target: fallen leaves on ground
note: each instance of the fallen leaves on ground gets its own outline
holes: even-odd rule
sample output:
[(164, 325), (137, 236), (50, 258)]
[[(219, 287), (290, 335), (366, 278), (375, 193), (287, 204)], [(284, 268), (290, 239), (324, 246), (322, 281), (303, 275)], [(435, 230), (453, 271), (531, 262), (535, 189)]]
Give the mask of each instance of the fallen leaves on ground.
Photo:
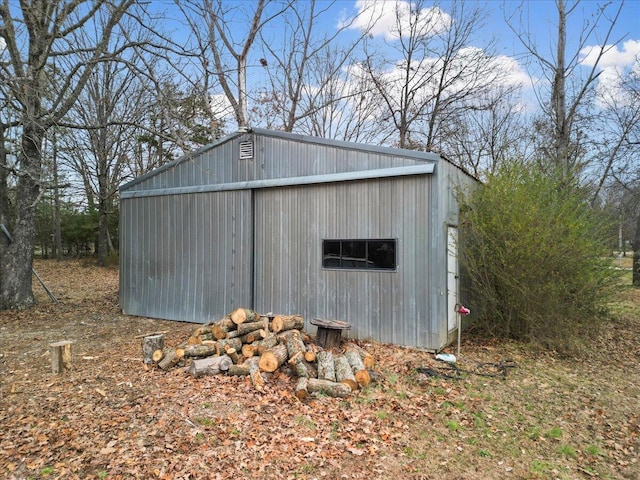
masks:
[[(0, 470), (8, 479), (228, 479), (235, 478), (309, 479), (548, 478), (638, 478), (640, 379), (640, 297), (629, 301), (633, 309), (618, 318), (585, 355), (572, 359), (532, 352), (521, 345), (473, 342), (463, 343), (459, 366), (471, 372), (479, 362), (516, 361), (506, 378), (464, 374), (457, 380), (418, 374), (418, 367), (442, 367), (428, 352), (374, 343), (362, 344), (375, 358), (385, 380), (344, 400), (320, 396), (301, 402), (291, 393), (295, 380), (279, 371), (270, 377), (264, 393), (256, 392), (247, 378), (220, 376), (193, 379), (180, 368), (166, 372), (143, 367), (139, 335), (164, 330), (168, 343), (179, 343), (194, 327), (190, 324), (121, 315), (117, 304), (118, 270), (100, 269), (81, 261), (38, 261), (35, 267), (61, 302), (52, 304), (37, 285), (33, 285), (42, 302), (32, 310), (0, 313)], [(73, 369), (60, 376), (51, 374), (48, 344), (60, 340), (73, 340)]]

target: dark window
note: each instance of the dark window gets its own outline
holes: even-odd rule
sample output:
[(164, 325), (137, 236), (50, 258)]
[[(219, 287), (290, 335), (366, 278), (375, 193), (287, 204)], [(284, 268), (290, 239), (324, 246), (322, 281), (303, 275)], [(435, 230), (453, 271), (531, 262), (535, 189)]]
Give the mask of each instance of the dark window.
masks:
[(323, 257), (322, 264), (324, 268), (351, 269), (396, 270), (396, 240), (390, 239), (377, 239), (375, 240), (323, 240)]

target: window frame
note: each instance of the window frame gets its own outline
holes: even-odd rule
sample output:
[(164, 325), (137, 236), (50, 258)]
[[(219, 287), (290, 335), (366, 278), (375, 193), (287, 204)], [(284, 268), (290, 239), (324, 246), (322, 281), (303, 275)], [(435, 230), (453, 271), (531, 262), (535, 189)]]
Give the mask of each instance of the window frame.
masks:
[[(323, 238), (321, 244), (321, 266), (323, 270), (359, 271), (380, 272), (396, 272), (398, 268), (398, 238)], [(371, 243), (377, 243), (386, 242), (393, 243), (393, 266), (389, 267), (369, 267), (367, 262), (370, 262), (369, 249)], [(345, 258), (350, 258), (356, 262), (362, 263), (362, 259), (355, 257), (353, 258), (343, 255), (344, 248), (343, 244), (348, 242), (360, 242), (364, 243), (365, 254), (364, 261), (364, 266), (353, 266), (341, 265)], [(327, 265), (327, 257), (332, 254), (327, 252), (327, 242), (339, 242), (340, 245), (338, 257), (336, 257), (338, 261), (338, 265)]]

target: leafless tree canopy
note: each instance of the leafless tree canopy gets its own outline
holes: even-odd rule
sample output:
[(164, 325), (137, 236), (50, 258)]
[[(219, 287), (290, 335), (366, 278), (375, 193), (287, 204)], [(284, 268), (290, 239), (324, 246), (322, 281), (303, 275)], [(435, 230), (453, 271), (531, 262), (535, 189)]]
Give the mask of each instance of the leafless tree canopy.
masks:
[[(583, 17), (584, 1), (556, 0), (550, 38), (535, 38), (529, 26), (528, 3), (480, 4), (456, 0), (444, 3), (402, 0), (345, 2), (342, 17), (334, 18), (341, 1), (260, 0), (242, 3), (230, 0), (194, 0), (163, 2), (54, 0), (0, 1), (0, 222), (13, 230), (13, 243), (0, 234), (0, 309), (32, 305), (31, 268), (38, 210), (47, 202), (54, 206), (58, 234), (62, 204), (98, 212), (97, 252), (102, 259), (114, 246), (119, 185), (237, 129), (258, 126), (338, 139), (438, 152), (482, 179), (509, 161), (535, 161), (593, 189), (593, 205), (614, 204), (629, 231), (638, 231), (640, 179), (638, 175), (640, 102), (638, 94), (639, 59), (634, 67), (603, 76), (603, 59), (621, 44), (614, 30), (626, 7), (624, 1), (601, 5), (589, 19)], [(497, 54), (495, 41), (486, 36), (490, 9), (504, 8), (506, 23), (520, 40), (521, 57)], [(567, 29), (576, 22), (583, 27), (575, 33)], [(536, 105), (529, 104), (531, 91)]]

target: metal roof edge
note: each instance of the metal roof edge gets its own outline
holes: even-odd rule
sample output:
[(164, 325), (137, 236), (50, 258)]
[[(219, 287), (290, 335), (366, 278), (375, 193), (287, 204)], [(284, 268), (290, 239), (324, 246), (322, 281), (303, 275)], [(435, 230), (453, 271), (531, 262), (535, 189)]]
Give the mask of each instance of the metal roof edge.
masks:
[(161, 173), (177, 166), (199, 155), (219, 146), (247, 133), (246, 131), (239, 131), (223, 137), (211, 143), (204, 145), (193, 151), (189, 152), (170, 162), (154, 169), (120, 186), (119, 191), (121, 192)]
[(300, 177), (290, 177), (218, 184), (183, 187), (172, 187), (160, 189), (121, 192), (121, 199), (197, 193), (221, 191), (246, 190), (290, 186), (329, 183), (358, 180), (416, 175), (432, 174), (435, 169), (435, 162), (425, 164), (379, 169), (304, 176)]
[(252, 132), (260, 135), (317, 144), (355, 150), (376, 152), (391, 155), (409, 157), (420, 160), (436, 162), (443, 158), (438, 154), (433, 152), (429, 152), (376, 145), (346, 141), (282, 131), (259, 128), (251, 128)]

